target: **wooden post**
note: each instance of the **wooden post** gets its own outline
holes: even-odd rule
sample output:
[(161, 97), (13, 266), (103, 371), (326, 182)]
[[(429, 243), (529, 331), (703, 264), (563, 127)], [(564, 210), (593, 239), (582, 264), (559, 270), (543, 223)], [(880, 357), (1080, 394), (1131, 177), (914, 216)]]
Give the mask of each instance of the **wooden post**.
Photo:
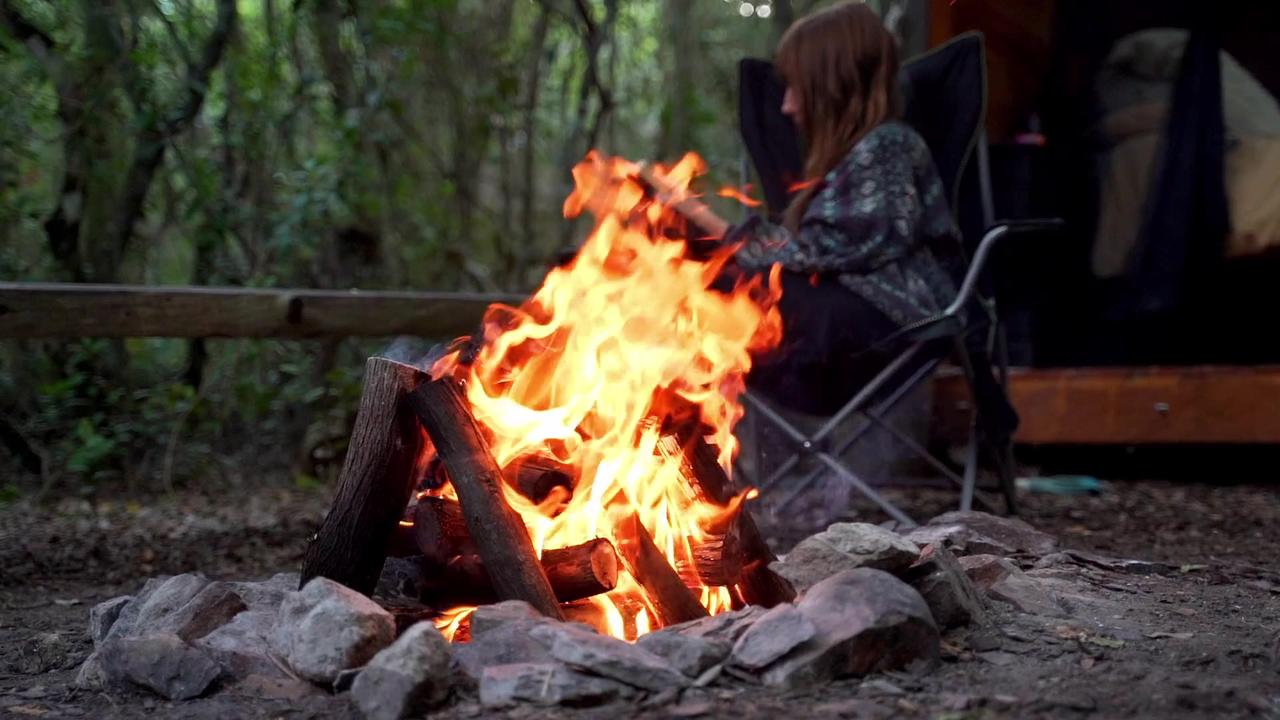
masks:
[(367, 361), (360, 405), (333, 503), (320, 528), (305, 552), (300, 581), (302, 585), (317, 576), (327, 577), (367, 595), (373, 591), (380, 575), (390, 539), (402, 517), (417, 478), (417, 467), (422, 448), (422, 430), (411, 411), (402, 400), (429, 377), (415, 367), (382, 358), (371, 358)]
[(562, 618), (552, 587), (538, 560), (528, 533), (521, 518), (506, 502), (503, 495), (501, 472), (490, 452), (488, 444), (470, 410), (460, 384), (455, 379), (448, 377), (422, 384), (408, 396), (408, 401), (429, 435), (458, 495), (468, 530), (487, 569), (499, 599), (523, 599), (544, 615), (558, 619)]

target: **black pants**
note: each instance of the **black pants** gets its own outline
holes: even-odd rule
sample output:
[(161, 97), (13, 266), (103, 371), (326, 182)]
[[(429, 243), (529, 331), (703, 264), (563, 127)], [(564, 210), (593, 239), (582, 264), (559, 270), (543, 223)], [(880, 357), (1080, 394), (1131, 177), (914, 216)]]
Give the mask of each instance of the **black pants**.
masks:
[(783, 294), (780, 303), (783, 325), (783, 339), (777, 348), (756, 358), (748, 380), (749, 387), (792, 409), (818, 415), (834, 413), (891, 360), (886, 354), (870, 348), (899, 328), (892, 320), (860, 296), (847, 289), (834, 278), (817, 278), (785, 271), (782, 275)]

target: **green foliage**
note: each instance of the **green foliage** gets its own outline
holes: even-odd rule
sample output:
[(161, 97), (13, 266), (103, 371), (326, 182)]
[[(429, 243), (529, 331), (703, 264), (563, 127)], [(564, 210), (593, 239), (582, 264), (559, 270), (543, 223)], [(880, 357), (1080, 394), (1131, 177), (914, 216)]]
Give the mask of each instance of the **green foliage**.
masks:
[[(734, 123), (736, 62), (743, 55), (765, 55), (779, 27), (738, 16), (736, 3), (633, 0), (545, 0), (237, 1), (238, 26), (204, 80), (191, 80), (217, 34), (220, 0), (128, 2), (8, 0), (40, 37), (19, 37), (0, 23), (0, 251), (0, 279), (268, 286), (529, 290), (580, 228), (559, 216), (572, 165), (594, 145), (638, 159), (696, 149), (710, 161), (714, 183), (737, 182), (740, 151)], [(386, 342), (146, 341), (86, 341), (40, 345), (0, 341), (0, 410), (48, 461), (47, 478), (59, 491), (96, 492), (119, 486), (151, 490), (187, 483), (248, 483), (270, 473), (306, 486), (328, 476), (340, 460), (359, 393), (361, 360)], [(125, 193), (157, 132), (162, 150), (137, 217), (123, 216)], [(56, 213), (79, 224), (73, 237), (60, 243), (46, 224)], [(195, 114), (184, 121), (180, 112), (193, 89), (204, 93)], [(128, 231), (118, 247), (111, 237), (123, 222)]]

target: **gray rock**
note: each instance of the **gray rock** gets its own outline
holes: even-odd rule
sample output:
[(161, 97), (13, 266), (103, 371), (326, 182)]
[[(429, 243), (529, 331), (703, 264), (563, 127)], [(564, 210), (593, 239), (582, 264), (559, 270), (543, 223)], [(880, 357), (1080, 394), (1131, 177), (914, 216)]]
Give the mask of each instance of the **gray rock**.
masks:
[(158, 618), (151, 626), (143, 628), (146, 632), (171, 633), (188, 642), (202, 638), (230, 621), (247, 607), (231, 583), (218, 581), (207, 584), (185, 604), (168, 615)]
[(450, 646), (441, 633), (430, 622), (421, 622), (411, 627), (393, 643), (375, 656), (356, 678), (351, 691), (353, 700), (364, 716), (372, 720), (397, 720), (413, 715), (421, 714), (443, 702), (448, 696), (450, 689)]
[(426, 586), (426, 567), (421, 554), (408, 557), (389, 557), (385, 559), (374, 593), (376, 597), (388, 599), (420, 599)]
[(533, 628), (532, 636), (550, 645), (552, 657), (574, 668), (619, 681), (638, 688), (654, 692), (688, 686), (690, 680), (661, 658), (637, 646), (615, 638), (601, 635), (571, 624), (546, 624)]
[(742, 636), (733, 648), (731, 660), (734, 666), (753, 672), (758, 672), (814, 637), (817, 631), (812, 622), (794, 605), (782, 604), (773, 608), (756, 622)]
[(480, 704), (490, 708), (511, 706), (523, 702), (546, 706), (559, 705), (581, 707), (598, 705), (633, 696), (635, 692), (625, 684), (609, 679), (576, 672), (557, 663), (517, 663), (487, 667), (484, 671), (479, 686)]
[(473, 636), (470, 642), (454, 646), (454, 658), (461, 672), (473, 682), (479, 683), (486, 667), (506, 664), (547, 663), (553, 662), (549, 644), (533, 636), (533, 629), (554, 621), (545, 619), (512, 621), (503, 626), (503, 632), (488, 632)]
[(247, 610), (237, 615), (229, 622), (193, 642), (217, 661), (226, 675), (238, 679), (246, 679), (250, 676), (285, 677), (285, 672), (271, 657), (272, 650), (269, 641), (276, 619), (276, 610)]
[(528, 603), (520, 600), (509, 600), (491, 604), (478, 606), (472, 614), (470, 620), (470, 631), (473, 638), (487, 633), (512, 621), (525, 620), (538, 620), (542, 618), (541, 614)]
[(1041, 586), (1040, 582), (1024, 573), (1019, 569), (997, 581), (988, 588), (988, 594), (991, 598), (1011, 605), (1018, 611), (1026, 614), (1050, 617), (1065, 617), (1069, 615), (1055, 596)]
[[(185, 606), (210, 583), (209, 579), (200, 574), (187, 573), (169, 578), (156, 588), (154, 592), (144, 597), (140, 595), (138, 599), (143, 601), (132, 627), (123, 627), (124, 634), (147, 634), (164, 619)], [(117, 635), (112, 631), (111, 636)]]
[(731, 647), (752, 625), (767, 613), (768, 609), (758, 606), (749, 606), (738, 610), (719, 614), (666, 627), (664, 630), (694, 637), (723, 642)]
[(914, 589), (886, 572), (867, 568), (843, 571), (812, 587), (796, 605), (817, 630), (814, 637), (765, 670), (761, 678), (766, 685), (788, 687), (821, 684), (838, 677), (899, 668), (917, 659), (934, 659), (939, 654), (939, 634), (926, 603)]
[[(1002, 517), (979, 511), (955, 511), (942, 514), (930, 520), (927, 526), (961, 526), (971, 533), (970, 543), (975, 541), (981, 544), (992, 542), (1005, 550), (996, 550), (993, 554), (1007, 554), (1022, 553), (1039, 556), (1054, 552), (1058, 546), (1057, 538), (1040, 531), (1018, 518)], [(989, 549), (975, 549), (976, 552), (994, 552)]]
[(134, 599), (133, 596), (120, 596), (95, 605), (91, 610), (89, 618), (89, 634), (96, 648), (105, 640), (110, 630), (120, 616), (125, 606)]
[(885, 528), (865, 523), (836, 523), (821, 532), (803, 540), (779, 563), (770, 566), (794, 585), (797, 591), (802, 591), (822, 580), (844, 570), (863, 567), (879, 569), (894, 573), (901, 572), (911, 565), (919, 555), (920, 549), (914, 542)]
[(330, 684), (341, 670), (361, 666), (395, 639), (395, 625), (392, 616), (367, 597), (327, 578), (318, 577), (308, 582), (301, 590), (288, 594), (280, 607), (276, 627), (271, 638), (272, 646), (301, 677), (319, 683)]
[(987, 590), (996, 583), (1011, 574), (1020, 572), (1019, 568), (1008, 559), (994, 555), (986, 554), (978, 554), (959, 558), (959, 562), (962, 568), (971, 581), (978, 587)]
[(238, 594), (249, 609), (254, 611), (277, 610), (287, 594), (297, 589), (299, 577), (298, 573), (279, 573), (267, 579), (258, 581), (242, 581), (230, 583), (234, 590)]
[(988, 621), (985, 605), (981, 596), (959, 562), (950, 551), (937, 544), (925, 546), (918, 560), (903, 576), (924, 598), (938, 626), (943, 629), (958, 627), (972, 623), (984, 626)]
[(116, 621), (109, 630), (105, 639), (145, 634), (153, 623), (181, 608), (209, 583), (208, 579), (198, 574), (184, 574), (179, 576), (151, 578), (146, 581), (143, 588), (135, 595), (134, 599), (123, 607)]
[(663, 630), (659, 630), (639, 637), (635, 645), (663, 659), (678, 671), (691, 678), (697, 678), (712, 667), (726, 659), (730, 653), (731, 645), (721, 641)]
[(89, 690), (100, 690), (106, 687), (107, 679), (102, 664), (99, 651), (95, 651), (82, 663), (72, 684), (74, 688)]
[(171, 700), (182, 700), (196, 697), (204, 693), (221, 673), (219, 665), (204, 652), (187, 644), (172, 633), (139, 637), (108, 638), (98, 653), (104, 675), (110, 683), (121, 686), (132, 685), (143, 687)]

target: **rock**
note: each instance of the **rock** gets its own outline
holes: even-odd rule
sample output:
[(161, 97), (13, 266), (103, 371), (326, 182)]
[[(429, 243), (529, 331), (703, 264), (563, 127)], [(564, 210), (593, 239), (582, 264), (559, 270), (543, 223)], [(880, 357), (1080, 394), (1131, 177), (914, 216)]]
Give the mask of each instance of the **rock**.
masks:
[(116, 622), (125, 606), (134, 599), (133, 596), (120, 596), (95, 605), (91, 610), (89, 618), (89, 634), (96, 648), (105, 640), (111, 628)]
[(82, 663), (72, 684), (76, 688), (88, 690), (101, 690), (107, 685), (107, 679), (102, 664), (99, 651), (95, 651)]
[(576, 669), (616, 680), (641, 689), (653, 692), (688, 686), (690, 680), (661, 658), (640, 647), (615, 638), (601, 635), (571, 624), (546, 624), (533, 628), (531, 635), (549, 645), (552, 657)]
[[(985, 549), (972, 548), (970, 552), (992, 552), (996, 554), (1010, 554), (1021, 553), (1040, 556), (1057, 550), (1058, 542), (1056, 538), (1040, 531), (1018, 518), (997, 516), (978, 511), (955, 511), (942, 514), (930, 520), (926, 527), (961, 526), (971, 534), (966, 544), (988, 545)], [(1002, 549), (994, 551), (989, 547), (991, 543)]]
[(492, 708), (508, 706), (523, 702), (549, 706), (558, 705), (581, 707), (598, 705), (633, 696), (635, 692), (625, 684), (609, 679), (576, 672), (557, 663), (516, 663), (486, 667), (479, 683), (479, 695), (482, 705)]
[(788, 687), (821, 684), (838, 677), (898, 668), (918, 659), (934, 659), (940, 651), (938, 630), (924, 600), (913, 588), (884, 571), (866, 568), (842, 571), (810, 588), (795, 607), (814, 625), (815, 636), (764, 670), (760, 678), (766, 685)]
[(641, 648), (663, 659), (675, 669), (690, 678), (697, 678), (712, 667), (726, 659), (730, 653), (731, 645), (720, 641), (663, 630), (659, 630), (640, 637), (635, 644)]
[(542, 618), (541, 614), (528, 603), (520, 600), (508, 600), (492, 604), (479, 606), (472, 614), (470, 620), (471, 636), (474, 638), (513, 621), (524, 620), (536, 621)]
[(761, 670), (815, 636), (816, 629), (810, 620), (794, 605), (782, 604), (771, 609), (744, 633), (733, 648), (731, 660), (734, 665), (752, 672)]
[(1034, 579), (1028, 576), (1008, 559), (990, 555), (978, 555), (960, 558), (960, 563), (965, 572), (975, 585), (985, 590), (989, 597), (1006, 603), (1023, 613), (1053, 617), (1062, 617), (1067, 615), (1061, 604)]
[(903, 571), (915, 561), (921, 551), (914, 542), (885, 528), (865, 523), (836, 523), (821, 532), (803, 540), (779, 563), (770, 566), (795, 586), (796, 590), (801, 592), (822, 580), (844, 570), (865, 567), (896, 573)]
[(107, 633), (107, 639), (144, 634), (158, 621), (181, 608), (201, 591), (210, 581), (201, 574), (184, 574), (175, 576), (148, 579), (134, 599), (123, 607), (118, 618)]
[(298, 573), (278, 573), (270, 578), (258, 581), (242, 581), (229, 583), (250, 610), (259, 611), (269, 610), (273, 612), (277, 610), (287, 594), (297, 589), (299, 577)]
[(271, 650), (270, 639), (278, 613), (274, 610), (247, 610), (237, 615), (229, 622), (196, 640), (193, 644), (206, 652), (216, 660), (226, 675), (238, 679), (245, 679), (253, 675), (269, 677), (286, 677), (285, 673), (270, 656)]
[(171, 633), (188, 642), (202, 638), (228, 622), (241, 612), (248, 608), (231, 583), (218, 581), (207, 584), (185, 604), (173, 612), (159, 619), (150, 626), (142, 629), (149, 633)]
[(392, 643), (395, 636), (395, 625), (392, 616), (367, 597), (327, 578), (318, 577), (308, 582), (301, 590), (287, 594), (280, 607), (275, 630), (271, 638), (271, 645), (288, 663), (298, 675), (313, 682), (328, 684), (332, 682), (340, 671), (365, 664), (380, 650)]
[(995, 583), (988, 589), (988, 594), (992, 598), (1009, 604), (1022, 613), (1050, 617), (1065, 617), (1069, 615), (1058, 600), (1035, 579), (1018, 570), (1006, 576)]
[(204, 693), (221, 673), (219, 665), (204, 652), (187, 644), (174, 634), (159, 634), (140, 637), (122, 637), (107, 639), (99, 653), (103, 673), (108, 681), (117, 685), (130, 684), (146, 688), (170, 700), (182, 700), (196, 697)]
[(357, 676), (351, 690), (353, 700), (364, 716), (372, 720), (394, 720), (424, 713), (443, 702), (448, 696), (450, 688), (450, 646), (441, 633), (429, 622), (422, 622), (413, 626), (388, 647), (379, 652)]
[(453, 650), (454, 658), (459, 668), (471, 681), (479, 683), (486, 667), (506, 664), (549, 663), (553, 661), (549, 644), (533, 636), (533, 628), (553, 622), (544, 618), (537, 620), (520, 620), (512, 621), (503, 626), (503, 632), (488, 632), (473, 636), (470, 642), (455, 646)]
[(994, 555), (979, 554), (959, 558), (960, 564), (965, 573), (977, 587), (987, 590), (997, 582), (1010, 574), (1020, 572), (1019, 568), (1008, 559)]
[(693, 637), (722, 642), (731, 647), (752, 625), (767, 613), (768, 609), (758, 606), (750, 606), (737, 610), (666, 627), (663, 632), (673, 632)]
[(937, 544), (930, 544), (923, 549), (919, 558), (902, 577), (920, 593), (928, 605), (936, 623), (943, 630), (973, 623), (982, 625), (988, 622), (985, 606), (981, 596), (959, 562), (950, 551)]

